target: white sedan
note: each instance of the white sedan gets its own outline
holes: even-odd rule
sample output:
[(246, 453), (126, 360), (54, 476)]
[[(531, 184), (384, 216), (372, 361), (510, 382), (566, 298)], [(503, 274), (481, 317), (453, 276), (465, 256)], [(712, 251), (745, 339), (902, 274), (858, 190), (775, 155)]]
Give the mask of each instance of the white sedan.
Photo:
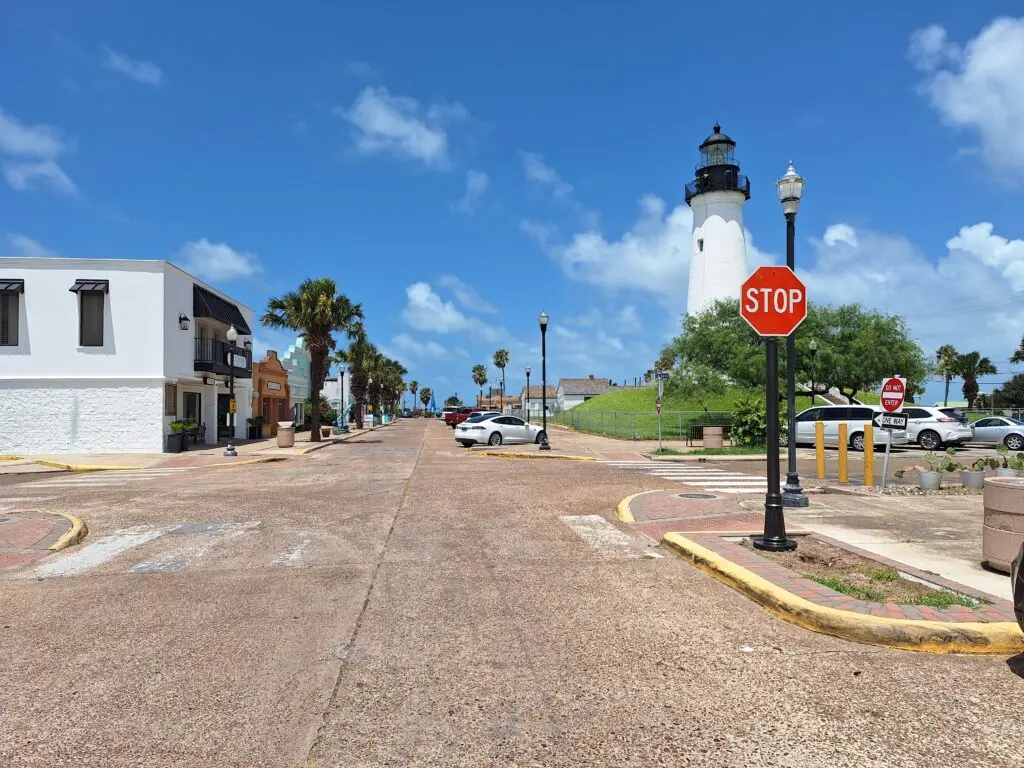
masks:
[(540, 443), (544, 434), (542, 426), (529, 424), (516, 417), (497, 414), (482, 414), (473, 417), (455, 427), (454, 439), (464, 446), (469, 447), (475, 444), (486, 444), (497, 446), (506, 443)]

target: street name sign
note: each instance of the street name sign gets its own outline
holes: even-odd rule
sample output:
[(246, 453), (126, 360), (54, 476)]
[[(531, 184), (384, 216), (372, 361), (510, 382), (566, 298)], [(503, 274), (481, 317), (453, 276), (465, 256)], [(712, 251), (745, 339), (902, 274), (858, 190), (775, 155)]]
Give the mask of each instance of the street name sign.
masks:
[(670, 378), (670, 373), (665, 371), (659, 371), (655, 373), (655, 379), (666, 379)]
[(807, 316), (807, 299), (805, 286), (792, 270), (787, 267), (764, 266), (757, 269), (741, 286), (741, 315), (759, 335), (767, 337), (782, 337), (791, 335)]
[(899, 377), (890, 377), (882, 384), (881, 399), (881, 404), (884, 410), (891, 413), (899, 411), (902, 409), (904, 403), (906, 391), (906, 379)]
[(899, 413), (881, 412), (876, 414), (873, 420), (876, 426), (884, 430), (906, 430), (908, 423), (908, 416), (904, 413)]

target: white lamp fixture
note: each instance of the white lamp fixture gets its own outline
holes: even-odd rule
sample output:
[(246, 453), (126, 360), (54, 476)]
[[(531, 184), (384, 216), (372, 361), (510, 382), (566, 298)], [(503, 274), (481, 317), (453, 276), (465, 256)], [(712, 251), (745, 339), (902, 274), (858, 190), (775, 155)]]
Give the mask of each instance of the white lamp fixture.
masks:
[(785, 175), (777, 181), (778, 195), (786, 215), (797, 215), (804, 184), (804, 179), (798, 175), (791, 160)]
[(226, 333), (226, 338), (233, 346), (237, 340), (239, 335), (238, 332), (232, 324)]

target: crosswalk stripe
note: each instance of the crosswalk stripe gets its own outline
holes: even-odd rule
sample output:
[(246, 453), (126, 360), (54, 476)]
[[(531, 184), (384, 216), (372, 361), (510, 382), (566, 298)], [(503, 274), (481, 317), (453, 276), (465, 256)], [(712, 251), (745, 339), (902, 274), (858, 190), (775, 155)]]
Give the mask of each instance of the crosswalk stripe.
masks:
[(55, 576), (67, 577), (79, 574), (103, 564), (120, 554), (163, 535), (163, 531), (153, 528), (141, 527), (119, 531), (86, 545), (74, 553), (44, 564), (35, 569), (35, 574), (40, 577)]

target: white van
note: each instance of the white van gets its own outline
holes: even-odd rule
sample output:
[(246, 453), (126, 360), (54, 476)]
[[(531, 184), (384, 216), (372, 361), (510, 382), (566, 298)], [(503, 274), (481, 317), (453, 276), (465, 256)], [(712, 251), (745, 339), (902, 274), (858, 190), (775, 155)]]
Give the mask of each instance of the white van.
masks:
[[(847, 406), (815, 406), (796, 415), (796, 441), (798, 445), (802, 444), (813, 445), (815, 441), (815, 423), (821, 420), (824, 424), (824, 441), (826, 446), (837, 447), (839, 440), (839, 424), (846, 423), (849, 446), (858, 452), (864, 450), (864, 424), (871, 424), (876, 414), (885, 411), (879, 406), (851, 405)], [(890, 438), (893, 446), (905, 445), (909, 443), (906, 431), (901, 430), (887, 431), (874, 426), (874, 445), (883, 447)]]

